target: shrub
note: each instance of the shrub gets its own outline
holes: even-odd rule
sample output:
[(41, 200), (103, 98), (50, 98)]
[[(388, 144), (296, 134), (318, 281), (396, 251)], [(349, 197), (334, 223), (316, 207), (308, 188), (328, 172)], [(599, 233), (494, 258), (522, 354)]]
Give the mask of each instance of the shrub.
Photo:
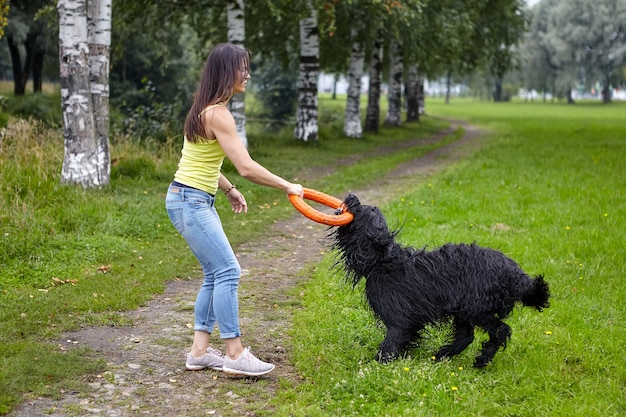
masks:
[(118, 160), (114, 160), (111, 170), (111, 179), (132, 178), (154, 178), (157, 171), (155, 162), (146, 156), (130, 156), (128, 157), (123, 157)]
[[(60, 95), (56, 94), (52, 95), (46, 94), (29, 94), (22, 96), (18, 96), (8, 97), (2, 102), (2, 106), (8, 114), (20, 117), (26, 119), (32, 118), (41, 121), (46, 125), (54, 128), (62, 126), (62, 116)], [(6, 119), (3, 123), (0, 118), (0, 126), (6, 125)]]

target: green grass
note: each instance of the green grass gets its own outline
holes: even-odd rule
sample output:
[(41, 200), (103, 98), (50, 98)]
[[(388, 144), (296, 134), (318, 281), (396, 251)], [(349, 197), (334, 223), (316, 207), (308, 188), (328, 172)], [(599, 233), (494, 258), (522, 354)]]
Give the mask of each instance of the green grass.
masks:
[[(55, 342), (61, 333), (85, 325), (121, 326), (128, 324), (117, 312), (138, 308), (162, 291), (169, 280), (199, 277), (197, 262), (169, 221), (164, 208), (165, 192), (178, 163), (180, 138), (161, 144), (113, 135), (111, 148), (113, 163), (110, 186), (97, 191), (59, 185), (63, 155), (62, 131), (51, 129), (41, 122), (10, 119), (0, 138), (0, 324), (0, 414), (6, 413), (27, 394), (55, 396), (79, 383), (84, 375), (101, 371), (106, 365), (83, 350), (61, 351)], [(433, 118), (398, 129), (383, 129), (379, 135), (366, 135), (362, 140), (351, 140), (340, 137), (342, 119), (336, 116), (336, 110), (344, 101), (323, 99), (320, 120), (324, 121), (322, 137), (318, 144), (306, 144), (292, 139), (292, 129), (270, 134), (252, 125), (249, 134), (250, 151), (254, 158), (278, 174), (301, 182), (306, 186), (341, 195), (345, 190), (373, 180), (379, 170), (391, 169), (381, 158), (373, 158), (318, 180), (301, 177), (303, 170), (335, 165), (344, 156), (362, 154), (403, 141), (432, 135), (448, 124)], [(254, 185), (242, 180), (228, 162), (224, 168), (230, 178), (246, 196), (251, 209), (244, 215), (234, 215), (227, 209), (225, 198), (216, 199), (223, 222), (233, 245), (256, 237), (277, 219), (295, 214), (283, 192)], [(433, 146), (423, 146), (393, 159), (400, 161), (427, 151)], [(457, 133), (443, 142), (454, 140)]]
[(429, 358), (444, 340), (439, 329), (431, 329), (423, 345), (410, 351), (409, 357), (384, 366), (372, 361), (384, 333), (365, 306), (361, 286), (354, 292), (331, 267), (332, 256), (310, 271), (311, 279), (296, 291), (304, 293), (302, 309), (297, 310), (292, 334), (295, 361), (305, 383), (282, 390), (275, 402), (280, 409), (275, 415), (306, 416), (356, 415), (371, 416), (614, 416), (625, 415), (626, 357), (625, 314), (626, 236), (626, 142), (625, 105), (620, 103), (607, 106), (589, 103), (575, 105), (514, 103), (498, 104), (458, 100), (447, 106), (436, 100), (426, 102), (429, 114), (466, 119), (491, 131), (490, 139), (481, 150), (434, 177), (416, 183), (414, 188), (382, 208), (391, 225), (404, 226), (399, 239), (407, 245), (435, 247), (447, 242), (474, 242), (506, 252), (531, 274), (544, 274), (551, 286), (551, 307), (542, 313), (517, 307), (508, 321), (514, 332), (507, 349), (498, 353), (493, 363), (483, 372), (471, 367), (483, 336), (458, 357), (437, 364)]

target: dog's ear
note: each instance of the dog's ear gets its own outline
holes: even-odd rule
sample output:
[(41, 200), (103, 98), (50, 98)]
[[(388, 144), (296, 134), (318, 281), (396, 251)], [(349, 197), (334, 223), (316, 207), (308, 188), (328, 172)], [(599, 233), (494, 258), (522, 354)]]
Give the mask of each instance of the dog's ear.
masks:
[(354, 193), (350, 192), (344, 200), (344, 204), (345, 204), (349, 212), (355, 214), (361, 206), (361, 204), (358, 198)]
[(371, 207), (370, 213), (371, 213), (368, 219), (367, 232), (368, 237), (375, 242), (380, 245), (385, 246), (393, 241), (393, 235), (389, 231), (387, 223), (385, 218), (381, 211), (376, 207)]

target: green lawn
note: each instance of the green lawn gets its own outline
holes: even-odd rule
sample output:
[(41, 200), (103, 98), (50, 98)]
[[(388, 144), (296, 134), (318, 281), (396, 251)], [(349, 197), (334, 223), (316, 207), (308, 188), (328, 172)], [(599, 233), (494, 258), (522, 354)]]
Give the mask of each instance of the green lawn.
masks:
[(414, 188), (382, 208), (390, 224), (404, 227), (399, 238), (406, 245), (435, 247), (447, 242), (474, 242), (501, 250), (513, 258), (530, 274), (544, 274), (552, 289), (551, 307), (542, 313), (517, 307), (508, 321), (514, 332), (510, 343), (485, 370), (474, 370), (471, 365), (483, 336), (458, 357), (436, 364), (430, 357), (443, 341), (440, 329), (432, 329), (423, 345), (411, 351), (409, 357), (384, 366), (371, 360), (384, 333), (365, 306), (360, 287), (354, 292), (331, 267), (332, 259), (326, 259), (300, 291), (304, 293), (304, 308), (296, 312), (293, 336), (296, 363), (305, 380), (301, 386), (285, 388), (276, 401), (281, 415), (306, 416), (354, 415), (373, 416), (617, 416), (626, 414), (626, 337), (625, 312), (626, 240), (626, 105), (527, 103), (520, 102), (497, 104), (455, 99), (448, 107), (438, 100), (427, 100), (427, 113), (433, 115), (465, 119), (492, 132), (484, 148), (438, 175), (416, 183)]

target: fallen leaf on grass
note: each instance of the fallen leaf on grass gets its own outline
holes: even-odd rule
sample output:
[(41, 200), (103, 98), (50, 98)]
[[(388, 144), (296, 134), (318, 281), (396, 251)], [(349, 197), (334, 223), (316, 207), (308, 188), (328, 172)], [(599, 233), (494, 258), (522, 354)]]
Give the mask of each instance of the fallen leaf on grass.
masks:
[(52, 286), (57, 286), (66, 284), (70, 284), (74, 285), (78, 283), (78, 280), (74, 279), (70, 279), (62, 280), (56, 277), (52, 277), (52, 282), (53, 280)]

